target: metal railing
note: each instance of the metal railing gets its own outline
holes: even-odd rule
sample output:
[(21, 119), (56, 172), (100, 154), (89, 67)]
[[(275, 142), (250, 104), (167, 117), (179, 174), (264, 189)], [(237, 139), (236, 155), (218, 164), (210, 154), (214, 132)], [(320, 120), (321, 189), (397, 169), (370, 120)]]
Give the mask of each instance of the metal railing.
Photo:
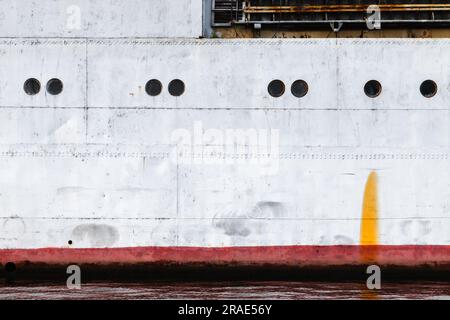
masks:
[(214, 27), (227, 26), (231, 26), (235, 22), (243, 20), (243, 14), (244, 0), (212, 0), (212, 26)]
[[(450, 26), (450, 3), (436, 3), (432, 0), (387, 0), (383, 1), (359, 0), (352, 1), (320, 0), (213, 0), (213, 26), (229, 26), (236, 24), (264, 25), (268, 24), (315, 25), (335, 23), (348, 23), (357, 24), (366, 22), (368, 6), (376, 5), (380, 11), (382, 23), (409, 25), (421, 24), (440, 25), (444, 24)], [(345, 4), (336, 4), (336, 2), (348, 2)]]

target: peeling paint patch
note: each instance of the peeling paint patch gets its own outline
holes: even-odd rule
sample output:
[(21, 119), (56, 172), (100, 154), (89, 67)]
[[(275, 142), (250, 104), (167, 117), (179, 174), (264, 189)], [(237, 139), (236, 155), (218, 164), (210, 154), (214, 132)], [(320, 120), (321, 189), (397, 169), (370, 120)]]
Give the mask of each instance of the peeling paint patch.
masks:
[(16, 216), (12, 216), (4, 220), (3, 224), (2, 225), (1, 235), (6, 238), (14, 238), (18, 239), (17, 235), (22, 235), (26, 233), (26, 224), (24, 219)]
[(236, 209), (228, 208), (223, 212), (216, 215), (213, 219), (213, 225), (217, 228), (222, 229), (226, 236), (235, 236), (246, 237), (250, 235), (251, 231), (248, 226), (249, 212), (243, 209)]
[(223, 229), (225, 234), (229, 236), (240, 236), (244, 237), (249, 236), (251, 232), (250, 229), (245, 226), (240, 220), (236, 219), (224, 219), (216, 222), (215, 225), (217, 227)]
[(274, 201), (261, 201), (256, 203), (256, 205), (250, 214), (251, 218), (274, 218), (281, 217), (284, 215), (285, 209), (284, 205), (282, 203)]
[(349, 237), (342, 235), (336, 235), (334, 238), (334, 243), (337, 245), (354, 245), (354, 244), (353, 240)]
[(105, 224), (83, 224), (78, 226), (72, 231), (71, 238), (74, 246), (78, 247), (88, 245), (94, 247), (107, 247), (111, 246), (119, 240), (119, 234), (116, 228)]

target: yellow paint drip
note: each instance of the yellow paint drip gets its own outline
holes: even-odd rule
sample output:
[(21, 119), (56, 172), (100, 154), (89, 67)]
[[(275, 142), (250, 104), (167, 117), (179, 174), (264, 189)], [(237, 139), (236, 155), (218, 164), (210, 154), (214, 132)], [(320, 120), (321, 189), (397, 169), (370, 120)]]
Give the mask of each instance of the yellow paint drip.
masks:
[(365, 188), (363, 203), (361, 223), (360, 234), (360, 245), (376, 245), (378, 242), (378, 214), (377, 191), (377, 175), (375, 172), (371, 172), (367, 180)]

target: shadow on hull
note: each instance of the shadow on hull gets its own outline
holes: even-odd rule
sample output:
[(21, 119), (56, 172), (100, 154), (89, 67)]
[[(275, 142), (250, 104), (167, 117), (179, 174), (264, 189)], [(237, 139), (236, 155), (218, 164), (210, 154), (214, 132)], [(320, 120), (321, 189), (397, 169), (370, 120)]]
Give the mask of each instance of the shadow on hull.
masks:
[[(189, 265), (164, 264), (111, 264), (107, 265), (89, 264), (80, 265), (82, 282), (103, 281), (143, 282), (166, 281), (287, 281), (365, 281), (371, 275), (367, 271), (367, 266), (339, 266), (317, 267), (302, 267), (267, 265), (266, 266), (218, 265), (193, 264)], [(7, 283), (22, 282), (42, 282), (49, 281), (65, 283), (69, 276), (66, 265), (29, 264), (25, 263), (18, 266), (2, 266), (1, 279)], [(450, 265), (404, 267), (392, 266), (380, 266), (382, 281), (413, 281), (418, 280), (450, 282)]]

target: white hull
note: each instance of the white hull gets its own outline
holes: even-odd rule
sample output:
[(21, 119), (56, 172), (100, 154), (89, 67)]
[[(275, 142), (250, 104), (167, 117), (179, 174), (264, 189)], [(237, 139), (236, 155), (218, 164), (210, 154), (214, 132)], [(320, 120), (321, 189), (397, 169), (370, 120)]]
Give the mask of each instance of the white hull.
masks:
[[(202, 1), (90, 0), (62, 1), (0, 0), (0, 7), (10, 14), (0, 17), (0, 264), (84, 263), (101, 264), (128, 263), (187, 263), (239, 265), (353, 266), (372, 261), (391, 266), (429, 266), (449, 268), (450, 264), (450, 106), (450, 40), (282, 39), (253, 39), (217, 40), (193, 39), (202, 36)], [(298, 80), (306, 81), (308, 91), (300, 98), (291, 93), (291, 85)], [(377, 80), (382, 86), (373, 99), (363, 91), (368, 81)], [(426, 98), (419, 89), (424, 81), (433, 80), (437, 87)], [(269, 94), (268, 86), (274, 79), (284, 82), (284, 92)], [(45, 87), (53, 81), (57, 88)], [(146, 84), (155, 80), (150, 91)], [(58, 94), (58, 81), (63, 83)]]
[[(188, 246), (351, 245), (360, 244), (361, 212), (365, 185), (370, 172), (375, 171), (379, 178), (379, 245), (450, 245), (449, 186), (449, 106), (448, 73), (450, 42), (406, 40), (252, 40), (248, 41), (194, 40), (41, 40), (37, 44), (32, 40), (17, 39), (1, 41), (3, 75), (0, 88), (1, 154), (1, 248), (67, 247), (70, 239), (73, 247)], [(179, 163), (170, 156), (176, 146), (173, 136), (178, 128), (194, 133), (199, 122), (203, 129), (254, 129), (279, 130), (279, 157), (263, 163)], [(21, 90), (23, 81), (31, 76), (44, 80), (55, 76), (64, 82), (64, 91), (57, 97), (43, 92), (30, 97)], [(310, 89), (305, 98), (295, 98), (288, 90), (294, 79), (306, 79)], [(376, 78), (383, 86), (382, 94), (373, 100), (363, 93), (364, 82)], [(438, 84), (438, 94), (430, 99), (420, 96), (419, 83), (430, 78)], [(267, 92), (267, 85), (273, 79), (282, 79), (288, 88), (281, 98), (273, 98)], [(185, 82), (186, 92), (178, 98), (167, 94), (167, 82), (178, 78)], [(163, 92), (157, 97), (149, 97), (144, 90), (146, 81), (153, 78), (163, 82)], [(246, 155), (255, 156), (266, 150), (260, 146)]]

